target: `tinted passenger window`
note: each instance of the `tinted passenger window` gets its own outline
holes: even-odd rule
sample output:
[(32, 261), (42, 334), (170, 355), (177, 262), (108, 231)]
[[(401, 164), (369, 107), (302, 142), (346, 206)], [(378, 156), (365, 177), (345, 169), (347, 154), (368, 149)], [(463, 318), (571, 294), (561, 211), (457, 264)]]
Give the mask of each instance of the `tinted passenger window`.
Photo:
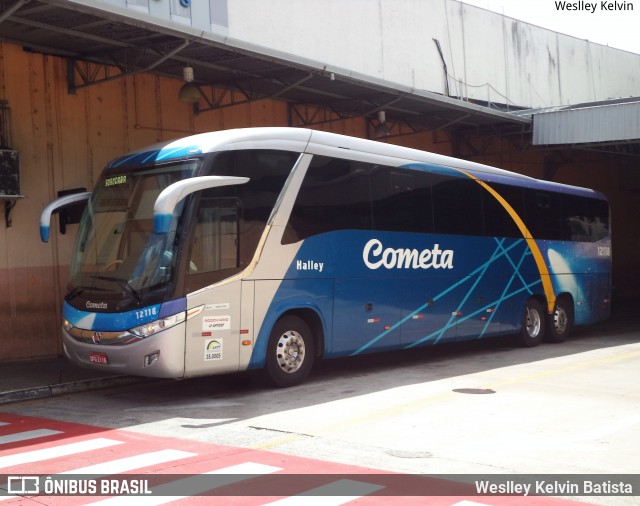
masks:
[[(474, 180), (442, 174), (318, 156), (314, 156), (295, 202), (283, 239), (283, 244), (296, 242), (311, 236), (337, 230), (380, 230), (396, 232), (431, 233), (501, 237), (522, 237), (522, 232), (501, 201)], [(607, 201), (598, 200), (496, 183), (489, 183), (502, 199), (508, 203), (536, 239), (587, 241), (595, 241), (607, 236), (609, 221)]]
[(588, 200), (582, 197), (570, 195), (565, 195), (563, 199), (563, 236), (565, 240), (586, 242), (591, 240), (590, 226), (587, 206)]
[(601, 200), (589, 200), (587, 218), (589, 221), (589, 228), (591, 240), (595, 242), (608, 236), (610, 232), (609, 227), (610, 220), (609, 213), (609, 207), (608, 202)]
[[(484, 229), (486, 235), (496, 237), (521, 237), (522, 233), (514, 220), (504, 207), (493, 195), (488, 192), (484, 192), (483, 197), (484, 219)], [(520, 218), (526, 223), (526, 216), (524, 204), (524, 194), (522, 189), (517, 187), (494, 183), (490, 183), (491, 187), (509, 204)]]
[(564, 222), (561, 195), (544, 191), (530, 190), (526, 192), (526, 205), (527, 225), (533, 237), (535, 238), (551, 240), (563, 240), (564, 236)]
[(433, 215), (431, 189), (434, 179), (432, 174), (420, 171), (402, 169), (384, 166), (374, 166), (371, 177), (372, 187), (374, 228), (379, 230), (405, 232), (426, 233), (433, 233)]
[(433, 188), (433, 200), (435, 232), (445, 234), (483, 235), (482, 200), (482, 187), (476, 182), (471, 180), (438, 175), (439, 180)]
[(205, 191), (206, 197), (214, 197), (233, 198), (241, 194), (245, 220), (266, 223), (281, 192), (285, 182), (299, 156), (299, 153), (271, 150), (242, 150), (217, 153), (210, 162), (207, 175), (238, 176), (249, 178), (249, 182), (242, 185), (220, 187)]
[(499, 201), (488, 192), (483, 193), (484, 227), (484, 234), (488, 236), (497, 237), (520, 237), (521, 233), (516, 223)]
[(435, 176), (429, 173), (374, 164), (315, 156), (312, 161), (298, 195), (283, 238), (284, 243), (296, 242), (311, 236), (337, 230), (378, 230), (401, 232), (429, 233), (433, 231), (433, 215), (431, 191)]
[(342, 229), (369, 230), (372, 226), (371, 192), (369, 175), (370, 165), (364, 163), (318, 156), (315, 156), (308, 169), (293, 208), (283, 239), (284, 244), (295, 242), (314, 235)]

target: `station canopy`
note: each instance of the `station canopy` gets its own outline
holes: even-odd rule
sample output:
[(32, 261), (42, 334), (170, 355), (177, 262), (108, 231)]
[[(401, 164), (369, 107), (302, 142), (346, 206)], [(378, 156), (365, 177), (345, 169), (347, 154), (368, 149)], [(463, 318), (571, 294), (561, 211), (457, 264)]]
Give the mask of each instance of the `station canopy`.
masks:
[[(111, 8), (107, 2), (75, 2), (64, 0), (0, 0), (0, 39), (22, 46), (24, 50), (67, 58), (68, 82), (70, 91), (138, 73), (152, 73), (182, 80), (184, 66), (194, 68), (195, 83), (202, 88), (239, 90), (243, 101), (271, 98), (283, 100), (295, 106), (311, 105), (324, 108), (337, 118), (361, 117), (376, 118), (384, 110), (387, 119), (415, 126), (420, 129), (502, 128), (530, 131), (531, 118), (512, 114), (496, 105), (479, 103), (408, 87), (263, 47), (148, 16), (137, 20), (135, 10), (128, 15), (121, 9)], [(203, 92), (207, 105), (199, 112), (223, 106)], [(102, 66), (102, 71), (84, 69), (81, 62)]]

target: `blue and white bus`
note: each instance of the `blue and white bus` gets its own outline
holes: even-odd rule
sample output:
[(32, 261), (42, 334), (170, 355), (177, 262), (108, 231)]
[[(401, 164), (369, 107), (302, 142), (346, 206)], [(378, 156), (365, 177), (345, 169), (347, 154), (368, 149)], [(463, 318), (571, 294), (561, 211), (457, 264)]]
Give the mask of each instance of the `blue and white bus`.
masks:
[(175, 379), (261, 368), (276, 386), (291, 386), (305, 380), (315, 360), (513, 334), (526, 346), (537, 346), (542, 340), (563, 341), (573, 327), (605, 320), (610, 314), (611, 256), (609, 205), (605, 197), (596, 191), (549, 182), (458, 159), (372, 141), (298, 128), (250, 128), (199, 134), (130, 153), (107, 164), (93, 192), (64, 196), (43, 209), (40, 235), (47, 241), (52, 212), (86, 199), (71, 266), (69, 289), (64, 301), (63, 341), (65, 354), (77, 364), (116, 373)]

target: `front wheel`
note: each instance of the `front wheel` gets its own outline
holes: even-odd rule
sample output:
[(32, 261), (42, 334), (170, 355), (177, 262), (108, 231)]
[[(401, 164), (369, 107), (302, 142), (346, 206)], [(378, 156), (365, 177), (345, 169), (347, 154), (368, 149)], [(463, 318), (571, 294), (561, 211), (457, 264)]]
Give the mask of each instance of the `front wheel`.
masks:
[(282, 318), (278, 321), (272, 330), (267, 348), (266, 367), (267, 378), (274, 385), (278, 387), (288, 387), (297, 385), (303, 382), (308, 375), (312, 367), (315, 355), (315, 350), (312, 332), (306, 322), (297, 316), (290, 315)]
[(570, 298), (565, 296), (557, 299), (555, 305), (554, 310), (549, 320), (549, 327), (546, 340), (550, 342), (557, 343), (564, 342), (570, 334), (574, 321), (574, 315), (573, 304)]
[(519, 339), (520, 344), (526, 347), (534, 347), (539, 345), (543, 340), (545, 332), (545, 314), (541, 303), (537, 300), (532, 298), (526, 302), (522, 317), (520, 334)]

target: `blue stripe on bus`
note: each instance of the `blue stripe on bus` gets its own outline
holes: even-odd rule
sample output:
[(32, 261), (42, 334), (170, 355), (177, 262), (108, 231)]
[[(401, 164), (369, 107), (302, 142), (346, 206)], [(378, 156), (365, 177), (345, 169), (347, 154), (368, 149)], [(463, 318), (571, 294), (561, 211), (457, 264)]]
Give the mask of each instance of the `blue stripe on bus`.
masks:
[(162, 303), (160, 311), (159, 318), (165, 318), (179, 313), (187, 310), (187, 301), (186, 296), (178, 299), (173, 300)]
[[(258, 335), (250, 368), (263, 366), (269, 333), (279, 316), (312, 300), (325, 329), (325, 357), (354, 355), (387, 349), (408, 348), (454, 340), (473, 339), (518, 331), (525, 301), (533, 295), (544, 296), (541, 279), (528, 243), (521, 238), (468, 237), (361, 231), (338, 231), (307, 238), (301, 246), (275, 295)], [(556, 293), (570, 293), (576, 302), (575, 324), (585, 324), (606, 318), (606, 306), (600, 313), (596, 304), (579, 304), (579, 300), (605, 300), (608, 296), (609, 263), (606, 257), (598, 258), (598, 243), (582, 243), (539, 241)], [(368, 268), (363, 261), (363, 247), (372, 237), (380, 240), (384, 247), (393, 250), (431, 248), (435, 244), (455, 252), (452, 269)], [(368, 314), (364, 308), (371, 301), (375, 309)], [(335, 304), (322, 303), (335, 298)]]
[[(430, 300), (434, 303), (439, 301), (458, 288), (473, 280), (467, 291), (462, 293), (461, 299), (451, 305), (451, 314), (444, 325), (437, 330), (405, 346), (407, 348), (413, 348), (429, 341), (433, 344), (440, 342), (445, 333), (456, 326), (485, 313), (491, 309), (490, 315), (477, 337), (483, 337), (502, 303), (507, 300), (523, 292), (527, 292), (527, 297), (533, 293), (531, 288), (541, 283), (539, 279), (527, 284), (519, 271), (519, 267), (525, 258), (531, 254), (528, 249), (523, 250), (518, 267), (514, 266), (514, 272), (507, 286), (511, 286), (512, 281), (518, 276), (524, 286), (513, 292), (507, 293), (507, 287), (501, 295), (483, 306), (469, 313), (464, 310), (470, 298), (487, 272), (490, 266), (504, 256), (507, 261), (513, 265), (508, 253), (512, 249), (523, 246), (523, 240), (518, 240), (505, 249), (503, 245), (505, 239), (494, 238), (498, 246), (488, 261), (460, 279), (447, 287), (437, 295)], [(421, 312), (429, 310), (430, 302), (427, 302), (409, 313), (403, 318), (350, 354), (357, 355), (363, 353), (388, 334), (399, 328)]]
[(63, 307), (63, 317), (75, 327), (86, 330), (107, 331), (123, 331), (175, 314), (182, 312), (186, 310), (186, 297), (174, 300), (168, 301), (161, 304), (157, 304), (122, 313), (102, 313), (79, 310), (73, 307), (65, 301)]

